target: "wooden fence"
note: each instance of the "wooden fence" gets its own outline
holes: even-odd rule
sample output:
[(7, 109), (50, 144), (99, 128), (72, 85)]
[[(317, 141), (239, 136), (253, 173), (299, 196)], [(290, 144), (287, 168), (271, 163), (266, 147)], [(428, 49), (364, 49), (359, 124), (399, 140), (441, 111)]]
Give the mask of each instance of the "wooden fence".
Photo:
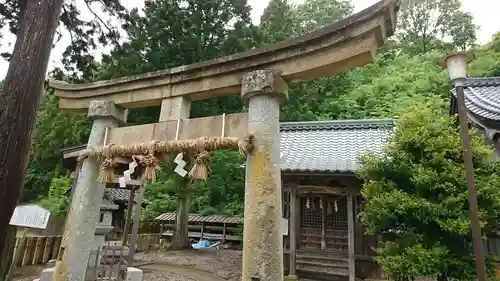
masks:
[[(14, 263), (16, 267), (20, 267), (34, 265), (42, 265), (47, 264), (48, 261), (57, 258), (59, 252), (62, 236), (33, 236), (29, 237), (18, 237), (16, 240), (14, 255)], [(146, 251), (151, 249), (155, 249), (159, 248), (161, 235), (159, 234), (140, 234), (138, 237), (136, 247), (136, 252)], [(114, 241), (107, 241), (111, 246), (117, 243)]]
[(14, 265), (18, 267), (33, 265), (45, 264), (52, 259), (56, 259), (59, 252), (62, 236), (33, 236), (29, 237), (18, 237), (16, 240), (14, 255)]
[[(136, 251), (139, 252), (147, 251), (152, 249), (156, 249), (160, 246), (161, 242), (160, 240), (161, 238), (161, 234), (157, 233), (153, 234), (140, 234), (138, 237), (136, 245)], [(130, 240), (130, 236), (129, 234), (129, 238)]]

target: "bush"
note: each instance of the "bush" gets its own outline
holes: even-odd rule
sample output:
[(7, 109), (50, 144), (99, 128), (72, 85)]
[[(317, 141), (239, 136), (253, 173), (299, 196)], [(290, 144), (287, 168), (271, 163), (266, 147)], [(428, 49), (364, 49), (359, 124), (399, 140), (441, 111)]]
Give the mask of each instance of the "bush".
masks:
[[(362, 193), (366, 202), (361, 218), (369, 234), (382, 234), (385, 239), (379, 246), (377, 260), (393, 280), (408, 280), (416, 276), (434, 276), (441, 280), (453, 279), (458, 280), (475, 280), (475, 264), (471, 238), (471, 228), (465, 171), (462, 161), (462, 149), (455, 118), (445, 116), (435, 110), (413, 108), (399, 120), (397, 130), (383, 155), (368, 155), (361, 158), (362, 168), (358, 173), (364, 181)], [(493, 153), (481, 137), (473, 136), (471, 141), (478, 197), (480, 219), (483, 230), (497, 231), (500, 214), (500, 193), (498, 187), (500, 176), (499, 162), (492, 158)], [(488, 255), (487, 268), (493, 270), (492, 259)]]
[(68, 174), (57, 176), (52, 179), (49, 189), (48, 197), (40, 201), (40, 205), (45, 208), (49, 210), (53, 215), (65, 216), (68, 210), (69, 198), (68, 194), (71, 187), (72, 181), (69, 172)]

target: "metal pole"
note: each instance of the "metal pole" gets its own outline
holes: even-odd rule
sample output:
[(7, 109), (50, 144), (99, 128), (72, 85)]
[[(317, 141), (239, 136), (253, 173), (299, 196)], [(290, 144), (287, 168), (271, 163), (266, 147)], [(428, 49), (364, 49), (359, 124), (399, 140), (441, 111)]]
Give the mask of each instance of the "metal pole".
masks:
[(465, 101), (463, 85), (463, 80), (455, 81), (455, 88), (456, 86), (458, 112), (460, 128), (460, 134), (463, 151), (463, 159), (466, 172), (468, 187), (468, 195), (472, 233), (476, 264), (477, 281), (486, 281), (486, 270), (484, 257), (481, 231), (478, 213), (478, 208), (476, 188), (474, 178), (474, 174), (472, 152), (471, 152), (469, 131), (467, 119), (467, 110), (465, 105)]

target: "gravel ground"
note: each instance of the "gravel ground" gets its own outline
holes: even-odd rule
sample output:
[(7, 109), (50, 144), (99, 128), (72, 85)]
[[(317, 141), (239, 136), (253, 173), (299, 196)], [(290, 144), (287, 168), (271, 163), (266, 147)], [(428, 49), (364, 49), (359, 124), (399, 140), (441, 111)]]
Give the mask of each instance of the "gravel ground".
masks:
[[(140, 253), (136, 254), (136, 260), (151, 261), (159, 264), (153, 268), (144, 267), (144, 273), (143, 280), (150, 281), (209, 281), (207, 277), (203, 278), (203, 274), (211, 274), (215, 279), (226, 281), (239, 281), (241, 277), (241, 251), (233, 250), (224, 250), (207, 249), (203, 250), (177, 251), (157, 251)], [(44, 266), (29, 266), (27, 267), (17, 268), (14, 272), (13, 281), (31, 281), (38, 277)], [(161, 264), (166, 264), (162, 268)], [(171, 271), (168, 269), (175, 269)]]
[[(174, 273), (164, 271), (145, 269), (144, 270), (143, 280), (148, 281), (206, 281), (201, 279), (195, 279)], [(12, 281), (32, 281), (39, 277), (40, 270), (35, 271), (31, 271), (28, 273), (19, 274), (13, 277)]]
[(165, 263), (169, 265), (174, 265), (186, 268), (186, 269), (193, 268), (203, 271), (208, 272), (221, 279), (229, 281), (239, 281), (241, 277), (241, 268), (242, 252), (237, 250), (225, 250), (206, 249), (202, 250), (180, 251), (157, 251), (137, 254), (135, 259), (147, 261), (153, 261), (157, 263)]
[(194, 279), (177, 274), (163, 271), (154, 270), (150, 270), (146, 269), (147, 270), (144, 270), (143, 280), (148, 281), (202, 281), (204, 280), (200, 280)]
[[(201, 280), (194, 279), (177, 274), (163, 271), (145, 269), (144, 271), (143, 280), (148, 281), (205, 281)], [(15, 276), (12, 281), (32, 281), (37, 278), (39, 278), (39, 272), (33, 272), (30, 274), (23, 274), (23, 276)]]
[(38, 266), (30, 266), (15, 268), (12, 275), (12, 280), (15, 281), (31, 281), (35, 279), (35, 278), (39, 278), (39, 274), (45, 266), (40, 266), (36, 265)]

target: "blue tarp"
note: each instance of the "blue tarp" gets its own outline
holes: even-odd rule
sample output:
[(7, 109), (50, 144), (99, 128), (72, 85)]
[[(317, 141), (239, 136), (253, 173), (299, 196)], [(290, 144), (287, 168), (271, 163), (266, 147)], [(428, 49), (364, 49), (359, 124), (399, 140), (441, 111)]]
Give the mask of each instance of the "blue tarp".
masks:
[(205, 239), (199, 239), (201, 240), (194, 244), (192, 244), (192, 248), (195, 249), (204, 249), (209, 248), (212, 244), (209, 240)]

